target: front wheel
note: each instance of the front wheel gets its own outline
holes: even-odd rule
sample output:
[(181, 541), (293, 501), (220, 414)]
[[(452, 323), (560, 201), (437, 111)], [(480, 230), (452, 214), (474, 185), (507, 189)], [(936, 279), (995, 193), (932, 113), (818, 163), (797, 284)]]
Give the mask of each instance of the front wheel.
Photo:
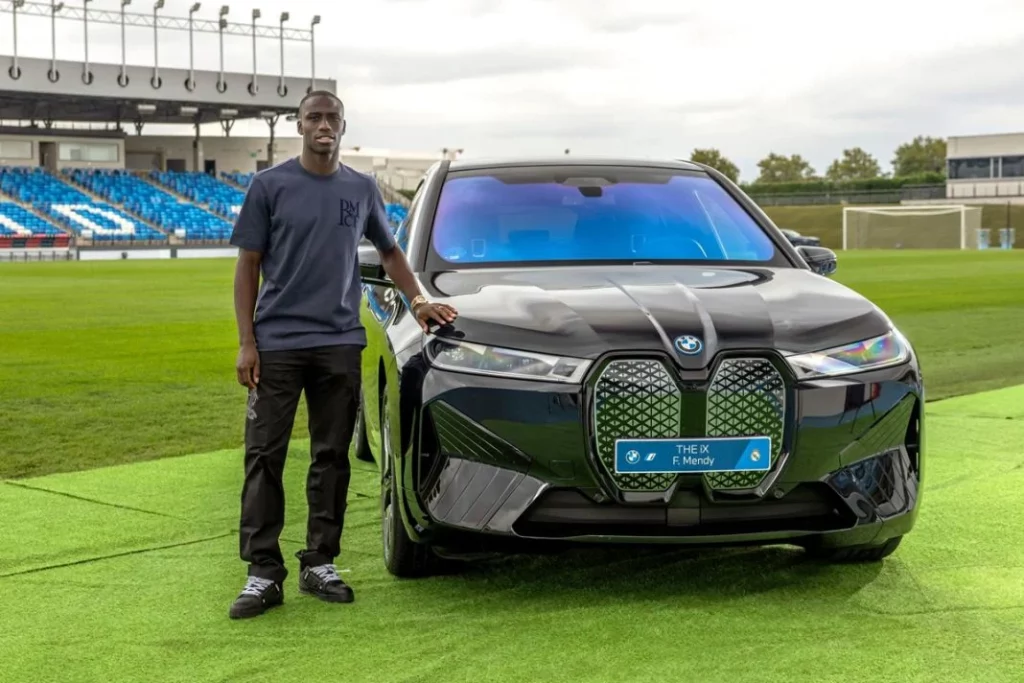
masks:
[(382, 464), (381, 487), (381, 523), (383, 558), (386, 569), (394, 576), (404, 578), (424, 577), (431, 572), (432, 551), (429, 546), (414, 542), (409, 536), (401, 519), (398, 477), (395, 472), (395, 459), (392, 447), (390, 414), (386, 390), (381, 409), (381, 448)]

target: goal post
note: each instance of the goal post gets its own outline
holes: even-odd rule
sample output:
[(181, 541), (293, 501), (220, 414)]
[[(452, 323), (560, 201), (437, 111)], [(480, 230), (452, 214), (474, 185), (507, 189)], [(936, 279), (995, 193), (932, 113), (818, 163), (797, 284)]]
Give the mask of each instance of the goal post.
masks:
[(958, 204), (933, 205), (843, 206), (842, 245), (843, 250), (854, 249), (965, 249), (977, 247), (978, 232), (981, 228), (982, 208)]

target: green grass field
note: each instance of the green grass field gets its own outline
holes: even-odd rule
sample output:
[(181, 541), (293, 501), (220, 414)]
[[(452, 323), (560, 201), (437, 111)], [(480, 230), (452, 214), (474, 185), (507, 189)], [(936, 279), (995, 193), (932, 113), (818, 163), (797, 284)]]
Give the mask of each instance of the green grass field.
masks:
[[(1024, 252), (1013, 252), (840, 254), (839, 279), (878, 302), (921, 350), (928, 388), (926, 474), (919, 525), (887, 562), (868, 566), (821, 566), (785, 546), (726, 550), (582, 550), (555, 557), (512, 557), (430, 580), (402, 582), (384, 573), (380, 557), (375, 475), (372, 466), (356, 462), (340, 567), (358, 593), (354, 605), (327, 605), (298, 594), (292, 573), (283, 607), (253, 621), (230, 622), (226, 610), (244, 581), (236, 537), (244, 392), (235, 382), (230, 261), (0, 264), (0, 437), (0, 680), (14, 683), (329, 680), (390, 682), (435, 681), (632, 681), (673, 680), (786, 682), (1018, 682), (1024, 680), (1024, 460), (1019, 447), (1024, 429)], [(288, 466), (288, 521), (282, 539), (287, 559), (303, 544), (305, 509), (302, 484), (308, 455), (301, 414)]]
[[(241, 440), (245, 391), (233, 381), (237, 344), (232, 305), (232, 260), (209, 261), (150, 261), (0, 264), (0, 291), (17, 294), (0, 298), (0, 387), (0, 433), (7, 452), (0, 463), (0, 477), (20, 477), (235, 447)], [(875, 300), (909, 336), (922, 353), (931, 400), (1024, 382), (1024, 251), (964, 252), (842, 253), (836, 278)]]

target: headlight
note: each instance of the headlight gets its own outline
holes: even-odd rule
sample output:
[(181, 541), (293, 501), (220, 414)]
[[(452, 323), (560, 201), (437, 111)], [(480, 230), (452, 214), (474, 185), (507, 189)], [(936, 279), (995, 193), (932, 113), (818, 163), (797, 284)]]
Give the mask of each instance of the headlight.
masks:
[(529, 379), (571, 383), (579, 382), (590, 366), (590, 361), (526, 351), (522, 351), (438, 338), (433, 338), (426, 342), (424, 348), (428, 361), (436, 367), (453, 371), (521, 379)]
[(795, 355), (788, 357), (788, 361), (800, 379), (806, 379), (818, 377), (832, 377), (873, 370), (905, 363), (910, 358), (910, 345), (896, 329), (887, 333), (877, 337), (822, 351)]

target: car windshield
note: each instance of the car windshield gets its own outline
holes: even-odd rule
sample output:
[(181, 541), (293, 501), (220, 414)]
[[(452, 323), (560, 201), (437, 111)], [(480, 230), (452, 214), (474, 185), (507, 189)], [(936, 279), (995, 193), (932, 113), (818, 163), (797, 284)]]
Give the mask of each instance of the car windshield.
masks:
[(452, 173), (443, 185), (433, 224), (431, 243), (434, 252), (444, 263), (452, 265), (509, 264), (544, 264), (558, 262), (769, 262), (777, 256), (776, 247), (766, 233), (723, 187), (703, 173), (655, 168), (565, 166), (561, 167), (516, 167)]

